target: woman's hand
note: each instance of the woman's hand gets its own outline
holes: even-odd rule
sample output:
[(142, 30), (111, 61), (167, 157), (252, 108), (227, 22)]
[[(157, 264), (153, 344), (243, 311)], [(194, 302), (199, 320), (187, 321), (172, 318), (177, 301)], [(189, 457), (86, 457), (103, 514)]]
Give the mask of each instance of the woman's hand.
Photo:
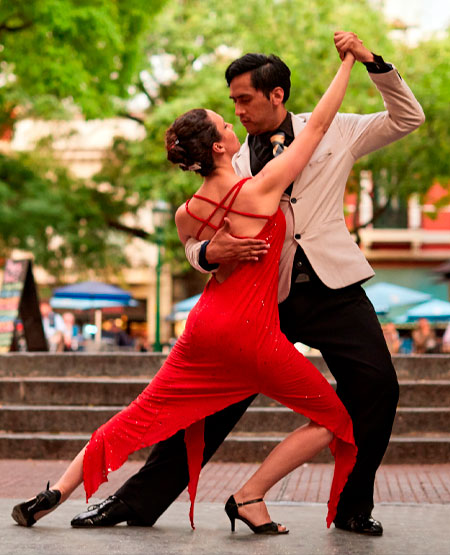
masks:
[(353, 67), (354, 64), (356, 59), (352, 52), (351, 51), (347, 51), (344, 55), (343, 59), (343, 63), (346, 63)]

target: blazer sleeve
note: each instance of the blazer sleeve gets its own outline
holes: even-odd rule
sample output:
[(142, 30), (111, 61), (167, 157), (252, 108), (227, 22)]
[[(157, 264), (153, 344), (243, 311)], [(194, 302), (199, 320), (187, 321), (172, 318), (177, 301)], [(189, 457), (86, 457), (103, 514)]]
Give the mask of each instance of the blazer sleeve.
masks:
[(383, 98), (386, 111), (366, 115), (350, 114), (338, 114), (336, 120), (344, 140), (355, 160), (386, 145), (399, 139), (417, 129), (426, 119), (422, 108), (407, 85), (394, 67), (392, 71), (380, 74), (368, 73)]
[(206, 270), (200, 265), (199, 260), (199, 256), (201, 247), (203, 242), (197, 240), (193, 238), (189, 238), (186, 243), (185, 247), (185, 251), (186, 257), (191, 266), (198, 271), (206, 274), (212, 272), (207, 270)]

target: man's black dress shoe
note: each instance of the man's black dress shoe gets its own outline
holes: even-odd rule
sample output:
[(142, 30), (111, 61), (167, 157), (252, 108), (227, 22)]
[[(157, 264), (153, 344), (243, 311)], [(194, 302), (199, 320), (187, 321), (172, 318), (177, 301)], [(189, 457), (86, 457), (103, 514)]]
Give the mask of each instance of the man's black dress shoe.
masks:
[(132, 525), (144, 525), (136, 522), (136, 516), (128, 506), (115, 495), (109, 497), (105, 500), (98, 504), (90, 506), (87, 511), (81, 513), (74, 517), (71, 522), (71, 527), (109, 527), (125, 521), (132, 521)]
[(334, 523), (336, 528), (356, 533), (375, 536), (381, 536), (383, 533), (383, 528), (381, 523), (373, 518), (370, 514), (363, 514), (343, 519), (336, 517)]

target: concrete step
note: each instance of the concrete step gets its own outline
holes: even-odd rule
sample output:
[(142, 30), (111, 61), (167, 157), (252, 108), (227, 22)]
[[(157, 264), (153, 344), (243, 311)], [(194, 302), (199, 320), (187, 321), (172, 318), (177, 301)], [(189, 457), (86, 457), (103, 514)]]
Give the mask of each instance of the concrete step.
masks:
[(450, 407), (450, 380), (422, 380), (418, 381), (408, 380), (399, 380), (400, 389), (399, 406), (402, 407)]
[[(89, 434), (0, 433), (0, 458), (33, 459), (68, 459), (73, 457), (79, 452), (89, 439)], [(450, 434), (431, 434), (411, 437), (392, 437), (383, 462), (391, 464), (398, 464), (415, 463), (420, 464), (431, 463), (447, 463), (450, 458)], [(278, 442), (284, 438), (285, 434), (270, 435), (260, 434), (231, 434), (217, 452), (212, 460), (227, 462), (261, 462)], [(328, 450), (324, 450), (318, 456), (314, 458), (314, 462), (328, 462), (332, 460)], [(133, 454), (129, 459), (138, 460), (145, 460), (149, 451), (145, 449)]]
[[(46, 377), (1, 377), (0, 382), (0, 404), (59, 405), (77, 405), (110, 406), (125, 405), (132, 401), (149, 383), (149, 379), (135, 378), (123, 378), (93, 377), (89, 378), (65, 377)], [(400, 380), (400, 400), (399, 405), (405, 407), (450, 407), (450, 380), (424, 380), (418, 381)], [(258, 406), (277, 406), (278, 403), (259, 395), (255, 403)]]
[(0, 378), (0, 403), (7, 404), (49, 405), (118, 405), (122, 406), (129, 403), (137, 397), (148, 384), (150, 380), (135, 378), (100, 378), (54, 377), (50, 378), (42, 377), (6, 378)]
[[(41, 432), (33, 433), (8, 433), (0, 432), (0, 459), (58, 459), (62, 460), (67, 459), (72, 459), (86, 444), (89, 440), (91, 434), (71, 433), (45, 433)], [(150, 452), (150, 447), (139, 451), (129, 457), (130, 460), (145, 460)]]
[(450, 379), (450, 356), (447, 354), (437, 355), (393, 355), (392, 360), (399, 380), (417, 380)]
[(450, 432), (450, 408), (446, 407), (398, 407), (393, 428), (393, 434), (398, 435), (410, 434), (412, 430), (415, 433), (430, 433), (435, 432), (446, 433)]
[(34, 433), (44, 432), (51, 433), (91, 433), (107, 421), (124, 407), (122, 406), (52, 406), (30, 405), (12, 405), (0, 407), (0, 429), (7, 432)]
[[(407, 380), (399, 380), (400, 390), (399, 406), (404, 407), (450, 407), (450, 380), (423, 380), (419, 381)], [(263, 395), (258, 395), (252, 406), (271, 407), (282, 406), (278, 402)], [(330, 384), (335, 388), (336, 384), (333, 380), (329, 380)]]
[[(259, 407), (251, 406), (234, 428), (234, 432), (269, 433), (283, 432), (288, 433), (309, 421), (303, 416), (281, 406), (273, 407)], [(402, 407), (397, 410), (396, 418), (394, 423), (393, 434), (400, 435), (413, 433), (425, 433), (432, 432), (445, 433), (450, 431), (450, 408), (441, 407), (427, 408), (418, 408)]]
[[(10, 405), (0, 407), (0, 430), (11, 432), (39, 432), (44, 431), (50, 433), (66, 432), (73, 433), (90, 433), (112, 417), (116, 413), (121, 410), (124, 406), (52, 406), (30, 405)], [(234, 429), (235, 432), (270, 433), (288, 433), (307, 422), (306, 418), (282, 406), (266, 407), (252, 406), (246, 412)], [(450, 414), (450, 408), (437, 407), (433, 408), (403, 408), (398, 409), (393, 433), (398, 435), (407, 434), (412, 431), (419, 433), (438, 432), (442, 433), (449, 430)]]
[[(136, 377), (149, 378), (154, 375), (166, 359), (166, 355), (158, 353), (114, 353), (8, 353), (0, 355), (0, 376), (7, 377), (32, 376), (37, 377), (56, 376), (54, 377), (85, 376)], [(450, 355), (394, 355), (392, 359), (400, 380), (417, 380), (450, 379)], [(318, 369), (328, 377), (330, 372), (321, 356), (314, 356), (309, 358)]]
[(27, 376), (32, 377), (71, 377), (89, 376), (132, 377), (151, 377), (159, 370), (167, 356), (160, 353), (137, 353), (129, 352), (125, 353), (115, 352), (113, 353), (9, 353), (0, 355), (0, 376), (9, 377)]

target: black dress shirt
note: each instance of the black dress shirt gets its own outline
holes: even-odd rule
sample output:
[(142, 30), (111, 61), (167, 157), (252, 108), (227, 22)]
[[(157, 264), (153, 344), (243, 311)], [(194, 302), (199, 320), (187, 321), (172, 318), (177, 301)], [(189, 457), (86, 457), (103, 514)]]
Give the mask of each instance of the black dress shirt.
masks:
[(284, 146), (289, 146), (294, 139), (294, 132), (293, 130), (291, 114), (288, 112), (285, 118), (281, 124), (277, 129), (257, 135), (249, 135), (248, 139), (248, 143), (250, 151), (250, 163), (252, 175), (256, 175), (273, 157), (273, 146), (270, 141), (271, 136), (272, 136), (279, 131), (283, 132), (285, 136)]

